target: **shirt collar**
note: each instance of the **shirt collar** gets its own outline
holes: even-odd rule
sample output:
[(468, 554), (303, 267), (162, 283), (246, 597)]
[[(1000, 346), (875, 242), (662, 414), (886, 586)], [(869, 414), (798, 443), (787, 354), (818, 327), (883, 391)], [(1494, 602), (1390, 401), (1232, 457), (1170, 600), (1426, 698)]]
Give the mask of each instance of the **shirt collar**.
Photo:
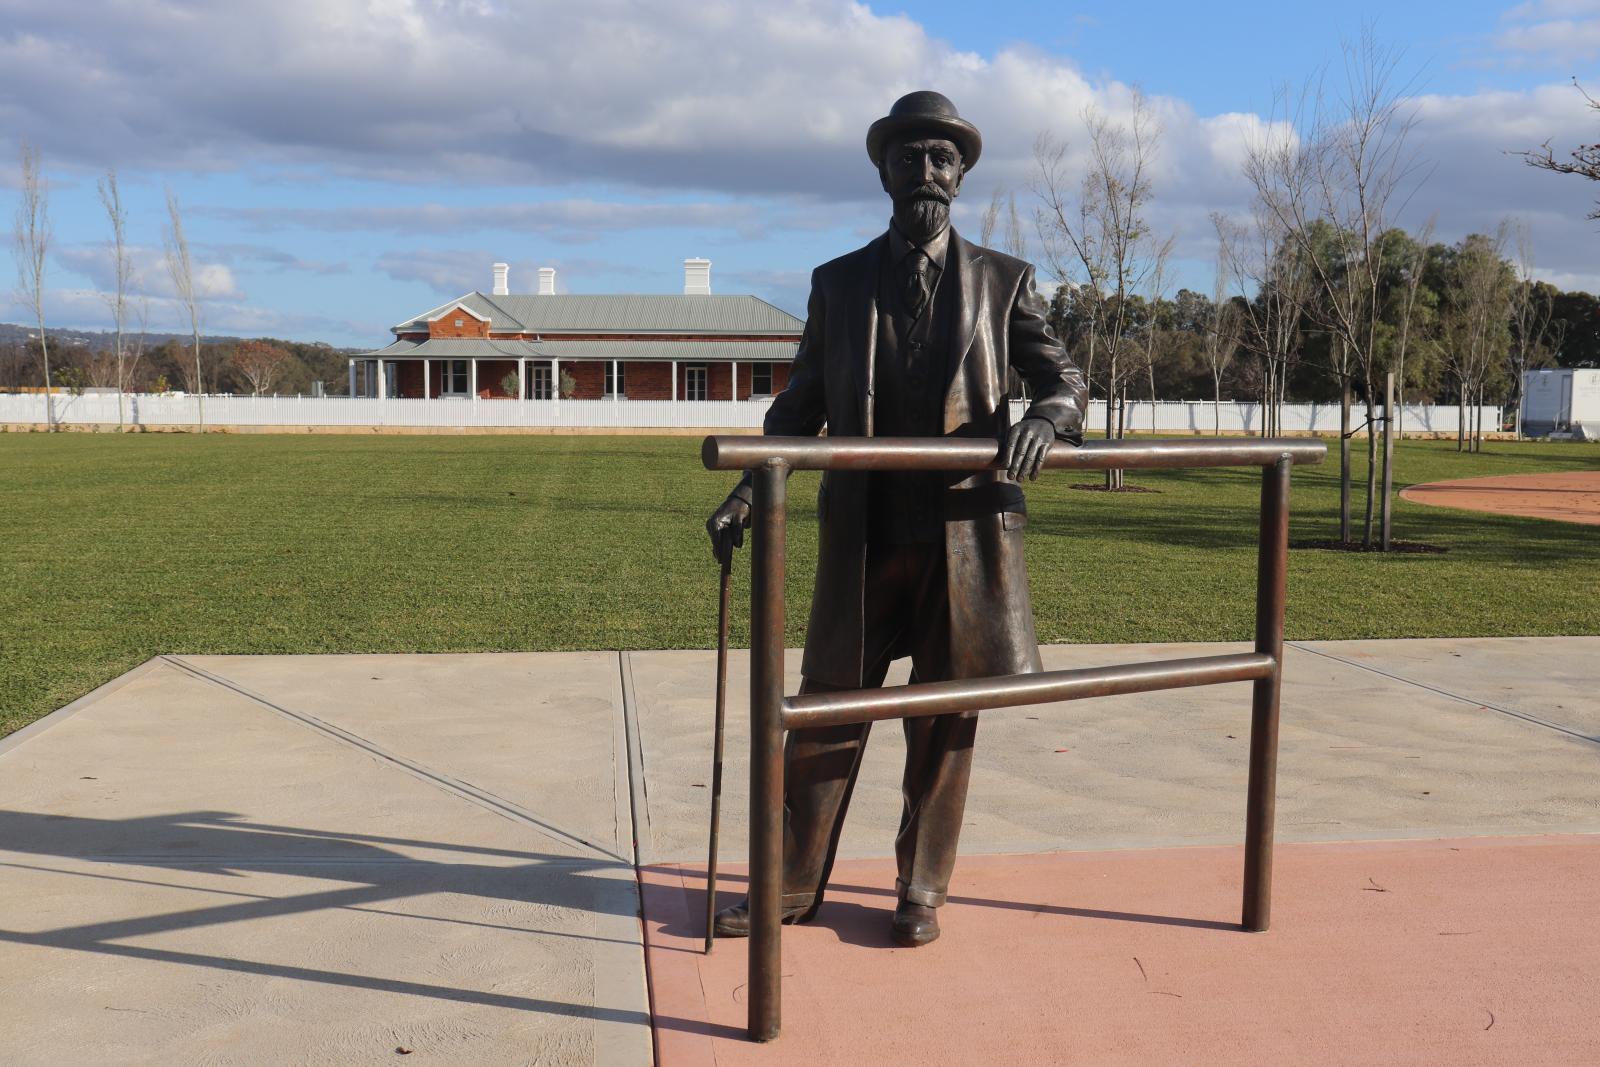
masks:
[(895, 224), (891, 222), (889, 238), (893, 262), (898, 264), (915, 248), (919, 247), (928, 257), (933, 266), (942, 271), (944, 267), (952, 228), (948, 224), (940, 233), (928, 241), (918, 245), (906, 238)]

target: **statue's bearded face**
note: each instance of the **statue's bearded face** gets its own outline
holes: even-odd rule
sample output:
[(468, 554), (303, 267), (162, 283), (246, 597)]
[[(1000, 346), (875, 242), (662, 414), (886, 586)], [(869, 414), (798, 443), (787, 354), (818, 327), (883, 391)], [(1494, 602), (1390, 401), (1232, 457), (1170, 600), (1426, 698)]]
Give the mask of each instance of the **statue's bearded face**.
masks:
[(884, 154), (881, 169), (882, 183), (894, 203), (893, 217), (901, 232), (912, 241), (921, 242), (938, 235), (949, 223), (950, 205), (959, 192), (963, 172), (960, 151), (952, 141), (935, 138), (916, 138), (893, 143)]

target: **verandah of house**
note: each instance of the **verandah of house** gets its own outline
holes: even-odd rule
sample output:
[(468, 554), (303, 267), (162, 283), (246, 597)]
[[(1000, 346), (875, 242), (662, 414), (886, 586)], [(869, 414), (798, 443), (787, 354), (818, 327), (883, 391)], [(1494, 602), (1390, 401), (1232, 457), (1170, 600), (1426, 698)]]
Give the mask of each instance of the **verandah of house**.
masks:
[(710, 261), (686, 259), (683, 295), (558, 295), (554, 268), (541, 268), (537, 294), (510, 294), (506, 264), (495, 264), (495, 289), (488, 295), (475, 291), (391, 328), (396, 340), (384, 348), (360, 354), (349, 361), (349, 395), (381, 398), (747, 400), (771, 396), (785, 386), (804, 322), (755, 296), (710, 293)]

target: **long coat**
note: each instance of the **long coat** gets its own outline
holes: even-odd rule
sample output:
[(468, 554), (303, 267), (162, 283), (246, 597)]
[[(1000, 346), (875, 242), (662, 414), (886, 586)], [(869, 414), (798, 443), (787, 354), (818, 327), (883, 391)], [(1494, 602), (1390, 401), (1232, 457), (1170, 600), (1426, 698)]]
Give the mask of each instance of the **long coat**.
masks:
[[(1080, 441), (1087, 396), (1083, 377), (1049, 327), (1029, 263), (967, 242), (952, 230), (937, 299), (953, 299), (954, 342), (949, 346), (943, 434), (1003, 441), (1011, 423), (1006, 387), (1008, 364), (1028, 383), (1033, 400), (1025, 416), (1049, 419), (1061, 439)], [(976, 677), (1040, 670), (1022, 543), (1026, 512), (1021, 488), (1001, 470), (949, 474), (942, 500), (952, 637), (949, 678)], [(818, 267), (813, 273), (807, 319), (787, 386), (774, 400), (763, 423), (766, 435), (813, 436), (825, 428), (831, 437), (873, 436), (874, 378), (880, 268), (888, 246), (887, 233), (862, 248)], [(838, 470), (825, 472), (818, 502), (820, 537), (817, 575), (802, 671), (805, 677), (838, 686), (859, 686), (863, 670), (863, 602), (870, 475)]]

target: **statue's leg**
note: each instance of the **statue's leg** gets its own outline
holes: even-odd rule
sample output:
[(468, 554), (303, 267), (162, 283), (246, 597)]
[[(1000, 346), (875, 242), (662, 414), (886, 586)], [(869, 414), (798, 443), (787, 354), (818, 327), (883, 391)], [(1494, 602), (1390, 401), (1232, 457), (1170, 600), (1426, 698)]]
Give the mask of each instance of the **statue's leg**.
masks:
[[(783, 906), (787, 908), (815, 902), (825, 888), (870, 730), (870, 722), (792, 731), (787, 738), (785, 757), (784, 866)], [(805, 680), (801, 693), (836, 691), (843, 688)]]
[(943, 905), (954, 866), (971, 771), (977, 712), (955, 714), (903, 720), (908, 748), (903, 783), (904, 809), (896, 847), (899, 872), (898, 888), (901, 899), (934, 908)]
[[(903, 781), (903, 811), (896, 847), (898, 866), (897, 888), (901, 900), (934, 908), (943, 905), (954, 866), (971, 769), (977, 716), (972, 712), (902, 720), (907, 747)], [(912, 682), (935, 682), (952, 678), (950, 611), (946, 559), (942, 548), (935, 547), (921, 553), (910, 613), (912, 624), (904, 639), (913, 657)]]

